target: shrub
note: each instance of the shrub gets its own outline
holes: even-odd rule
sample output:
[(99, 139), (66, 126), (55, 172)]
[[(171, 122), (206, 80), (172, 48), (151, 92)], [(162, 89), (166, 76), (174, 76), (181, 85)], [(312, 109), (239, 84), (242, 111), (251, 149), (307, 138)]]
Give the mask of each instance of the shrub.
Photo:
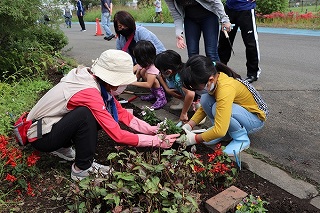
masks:
[[(31, 151), (22, 150), (8, 142), (8, 138), (0, 135), (0, 179), (2, 183), (0, 186), (0, 194), (7, 195), (7, 196), (17, 194), (25, 193), (30, 196), (35, 196), (34, 192), (30, 183), (31, 178), (35, 176), (38, 172), (38, 168), (35, 166), (40, 157), (38, 152), (36, 151), (31, 152)], [(7, 191), (7, 193), (3, 192)]]
[(288, 7), (288, 1), (286, 0), (262, 0), (260, 1), (256, 1), (257, 6), (256, 8), (256, 12), (262, 14), (269, 14), (273, 12), (279, 11), (284, 12)]

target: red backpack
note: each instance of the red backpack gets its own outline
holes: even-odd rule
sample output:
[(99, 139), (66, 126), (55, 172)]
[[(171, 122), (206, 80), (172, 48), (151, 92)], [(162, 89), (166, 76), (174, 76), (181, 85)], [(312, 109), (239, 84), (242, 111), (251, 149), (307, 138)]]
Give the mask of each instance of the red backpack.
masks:
[(28, 121), (26, 120), (29, 112), (24, 112), (17, 120), (14, 125), (14, 129), (15, 138), (19, 145), (24, 146), (28, 144), (27, 132), (31, 125), (32, 125), (33, 121)]

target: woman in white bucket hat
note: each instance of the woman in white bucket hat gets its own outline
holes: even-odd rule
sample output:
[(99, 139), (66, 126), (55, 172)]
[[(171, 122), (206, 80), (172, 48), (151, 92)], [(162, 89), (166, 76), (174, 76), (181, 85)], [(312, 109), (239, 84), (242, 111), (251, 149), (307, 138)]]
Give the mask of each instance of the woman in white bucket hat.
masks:
[[(35, 121), (28, 130), (28, 140), (34, 148), (40, 151), (49, 152), (70, 161), (74, 161), (71, 171), (71, 177), (75, 180), (80, 180), (88, 176), (90, 172), (99, 171), (106, 174), (111, 172), (109, 167), (94, 162), (94, 156), (96, 149), (98, 131), (101, 127), (115, 142), (127, 145), (140, 147), (151, 146), (165, 148), (170, 148), (180, 134), (168, 135), (156, 135), (157, 130), (157, 126), (152, 126), (134, 116), (121, 106), (121, 104), (112, 96), (120, 93), (125, 89), (126, 85), (133, 83), (137, 79), (133, 73), (133, 63), (130, 55), (124, 51), (118, 50), (107, 50), (95, 61), (91, 68), (80, 66), (71, 70), (59, 83), (45, 94), (32, 109), (29, 114), (27, 120), (33, 120)], [(135, 134), (120, 128), (118, 122), (120, 122), (142, 134)], [(75, 151), (70, 147), (75, 146)], [(37, 125), (40, 121), (42, 125)]]

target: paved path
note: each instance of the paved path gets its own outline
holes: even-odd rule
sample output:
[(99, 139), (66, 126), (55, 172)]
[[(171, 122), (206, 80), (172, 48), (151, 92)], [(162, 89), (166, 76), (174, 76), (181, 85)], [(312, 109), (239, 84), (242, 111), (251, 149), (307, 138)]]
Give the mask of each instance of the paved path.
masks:
[[(273, 161), (273, 162), (304, 179), (309, 179), (320, 184), (320, 62), (320, 31), (297, 31), (282, 29), (259, 28), (259, 36), (261, 56), (261, 61), (260, 65), (262, 72), (260, 79), (253, 84), (260, 92), (269, 106), (270, 114), (265, 126), (261, 131), (250, 136), (252, 142), (251, 149)], [(87, 32), (80, 32), (79, 23), (74, 23), (71, 29), (63, 28), (69, 39), (70, 43), (66, 49), (70, 48), (67, 54), (77, 59), (79, 63), (91, 66), (91, 60), (97, 58), (105, 49), (115, 48), (115, 40), (107, 42), (103, 40), (103, 36), (95, 36), (95, 24), (87, 23)], [(157, 35), (167, 48), (175, 50), (181, 54), (185, 62), (187, 59), (186, 50), (178, 50), (175, 45), (174, 29), (172, 24), (142, 24)], [(235, 55), (231, 59), (229, 66), (245, 77), (246, 72), (244, 48), (240, 33), (236, 39), (234, 46)], [(200, 54), (204, 54), (202, 43)]]

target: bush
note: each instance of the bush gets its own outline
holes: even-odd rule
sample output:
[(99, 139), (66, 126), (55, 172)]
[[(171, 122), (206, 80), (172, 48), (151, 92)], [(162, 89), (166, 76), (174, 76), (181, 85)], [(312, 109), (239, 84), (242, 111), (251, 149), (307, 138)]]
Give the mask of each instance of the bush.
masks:
[(261, 1), (257, 1), (256, 0), (257, 4), (256, 12), (260, 14), (269, 14), (273, 12), (279, 11), (284, 12), (288, 7), (288, 1), (286, 0), (259, 0)]

